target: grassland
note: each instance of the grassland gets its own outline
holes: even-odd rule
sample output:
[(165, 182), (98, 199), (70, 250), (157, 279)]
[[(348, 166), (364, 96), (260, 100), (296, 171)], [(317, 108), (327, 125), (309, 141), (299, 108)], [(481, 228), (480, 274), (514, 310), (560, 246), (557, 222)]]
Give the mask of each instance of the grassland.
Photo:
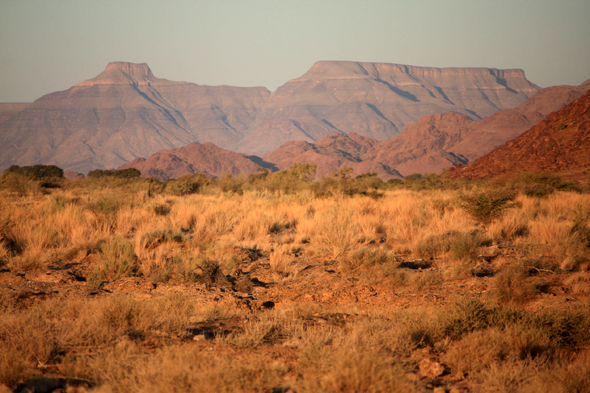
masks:
[(261, 173), (248, 179), (224, 177), (215, 182), (195, 175), (164, 184), (139, 178), (125, 179), (107, 175), (79, 180), (34, 180), (18, 174), (4, 174), (0, 195), (0, 391), (140, 392), (590, 392), (590, 194), (584, 187), (538, 173), (485, 182), (449, 181), (437, 176), (417, 176), (386, 184), (371, 176), (353, 179), (343, 172), (320, 182), (312, 181), (313, 167), (299, 166), (277, 174)]

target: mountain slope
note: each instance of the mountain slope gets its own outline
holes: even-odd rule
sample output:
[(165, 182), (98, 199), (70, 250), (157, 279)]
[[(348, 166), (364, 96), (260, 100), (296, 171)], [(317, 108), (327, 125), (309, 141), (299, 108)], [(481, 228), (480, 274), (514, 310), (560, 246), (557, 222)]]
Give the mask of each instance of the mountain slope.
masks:
[(265, 155), (263, 159), (276, 165), (278, 169), (286, 169), (295, 163), (309, 163), (317, 165), (316, 177), (321, 178), (329, 175), (335, 171), (345, 167), (352, 167), (355, 175), (366, 173), (376, 173), (384, 180), (403, 177), (396, 170), (380, 163), (368, 160), (362, 160), (362, 156), (379, 144), (379, 141), (352, 133), (348, 135), (339, 133), (335, 133), (327, 136), (313, 143), (302, 141), (287, 142), (278, 149)]
[[(139, 157), (148, 155), (162, 149), (180, 147), (196, 141), (207, 140), (222, 144), (232, 143), (240, 138), (255, 115), (255, 111), (270, 93), (265, 88), (243, 88), (199, 86), (183, 82), (173, 82), (154, 77), (147, 65), (116, 62), (109, 64), (103, 73), (92, 79), (80, 83), (65, 91), (49, 94), (28, 105), (22, 110), (0, 119), (0, 167), (6, 167), (10, 165), (56, 164), (67, 170), (85, 172), (97, 168), (113, 168)], [(179, 109), (177, 101), (184, 102), (190, 116)]]
[(560, 86), (545, 88), (516, 108), (499, 111), (479, 121), (475, 121), (462, 114), (451, 112), (425, 116), (416, 123), (408, 126), (405, 131), (397, 136), (384, 141), (379, 141), (352, 133), (348, 135), (335, 133), (313, 143), (303, 141), (289, 142), (263, 157), (266, 161), (275, 163), (279, 168), (284, 169), (296, 162), (308, 162), (318, 165), (318, 176), (324, 176), (344, 166), (354, 167), (356, 174), (376, 172), (385, 179), (419, 173), (439, 173), (445, 168), (461, 165), (481, 156), (498, 146), (523, 133), (551, 113), (564, 107), (582, 95), (590, 88), (590, 82), (579, 86)]
[(463, 115), (455, 113), (445, 113), (426, 116), (415, 124), (410, 125), (398, 136), (382, 142), (377, 148), (365, 155), (362, 159), (377, 161), (397, 169), (405, 176), (414, 173), (437, 173), (446, 168), (466, 163), (479, 157), (523, 133), (551, 113), (564, 107), (590, 89), (590, 82), (579, 86), (559, 86), (543, 89), (518, 107), (497, 112), (479, 121), (474, 121)]
[(501, 174), (525, 171), (539, 171), (555, 173), (574, 179), (587, 179), (590, 172), (590, 89), (585, 95), (571, 103), (559, 111), (552, 113), (536, 125), (518, 137), (497, 148), (466, 167), (457, 168), (448, 174), (452, 177), (466, 177), (477, 179), (496, 176)]

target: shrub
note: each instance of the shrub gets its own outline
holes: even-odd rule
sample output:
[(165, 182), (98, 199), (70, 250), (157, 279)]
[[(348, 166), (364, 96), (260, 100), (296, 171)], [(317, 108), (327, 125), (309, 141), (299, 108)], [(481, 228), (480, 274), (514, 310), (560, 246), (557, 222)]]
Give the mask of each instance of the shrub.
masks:
[(135, 168), (126, 168), (128, 169), (110, 170), (105, 170), (97, 169), (89, 172), (87, 177), (94, 178), (111, 177), (123, 179), (128, 179), (137, 178), (141, 176), (141, 172)]
[(21, 167), (14, 165), (7, 169), (3, 175), (14, 174), (26, 177), (33, 180), (55, 179), (64, 177), (64, 170), (54, 165), (43, 165), (27, 166)]
[(171, 211), (171, 206), (167, 204), (156, 204), (154, 207), (154, 212), (156, 215), (163, 216), (167, 216)]
[(167, 182), (166, 191), (173, 195), (179, 196), (183, 196), (197, 193), (205, 186), (209, 184), (207, 177), (201, 174), (197, 174), (195, 175), (186, 175), (182, 176), (177, 180), (172, 180)]
[(93, 213), (96, 218), (98, 226), (104, 226), (106, 229), (111, 231), (115, 229), (117, 225), (118, 214), (122, 206), (122, 202), (114, 196), (105, 197), (101, 195), (95, 202), (91, 202), (86, 205), (85, 209)]
[(115, 237), (112, 241), (101, 244), (97, 260), (97, 265), (89, 279), (89, 284), (93, 286), (99, 286), (104, 280), (113, 281), (125, 277), (135, 276), (140, 267), (136, 264), (136, 257), (133, 246), (130, 242), (119, 237)]
[(486, 190), (484, 191), (478, 191), (469, 195), (465, 194), (459, 197), (459, 206), (462, 208), (474, 218), (486, 224), (488, 224), (496, 218), (498, 218), (506, 209), (518, 206), (513, 201), (516, 195), (512, 192), (503, 190)]
[(238, 193), (240, 196), (243, 192), (242, 188), (246, 181), (238, 177), (234, 177), (228, 174), (223, 174), (216, 182), (216, 184), (222, 192), (229, 192)]
[(501, 176), (490, 181), (489, 186), (493, 188), (507, 188), (516, 192), (519, 192), (531, 197), (544, 197), (554, 192), (556, 190), (581, 192), (581, 187), (576, 183), (565, 180), (556, 174), (540, 172), (521, 172), (516, 174), (507, 176)]

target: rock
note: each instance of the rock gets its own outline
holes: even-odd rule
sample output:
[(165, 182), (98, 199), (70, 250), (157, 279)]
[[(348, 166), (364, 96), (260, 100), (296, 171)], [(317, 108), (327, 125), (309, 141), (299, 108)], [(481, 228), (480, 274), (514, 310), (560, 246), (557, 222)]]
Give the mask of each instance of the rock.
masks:
[(444, 373), (446, 369), (444, 365), (435, 361), (425, 358), (420, 361), (419, 366), (419, 372), (422, 377), (431, 378), (435, 378), (440, 376)]

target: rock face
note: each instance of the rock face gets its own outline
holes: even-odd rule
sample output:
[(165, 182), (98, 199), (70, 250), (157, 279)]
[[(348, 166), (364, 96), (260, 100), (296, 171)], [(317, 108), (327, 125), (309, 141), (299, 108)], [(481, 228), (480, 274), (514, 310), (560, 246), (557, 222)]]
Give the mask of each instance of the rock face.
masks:
[(490, 152), (466, 167), (457, 168), (448, 174), (452, 177), (467, 177), (477, 179), (496, 176), (502, 174), (519, 172), (524, 170), (556, 173), (572, 179), (587, 179), (590, 172), (590, 89), (585, 95), (571, 103), (559, 111), (552, 113), (525, 133)]
[(110, 63), (97, 77), (80, 83), (65, 91), (48, 94), (29, 104), (0, 104), (0, 171), (11, 165), (56, 164), (68, 171), (86, 172), (93, 169), (115, 168), (138, 157), (147, 157), (160, 150), (185, 146), (193, 142), (211, 142), (225, 149), (262, 155), (291, 140), (316, 141), (335, 132), (346, 134), (354, 133), (378, 140), (391, 138), (425, 115), (449, 111), (458, 112), (476, 121), (498, 110), (516, 107), (540, 89), (527, 80), (521, 70), (502, 70), (483, 68), (430, 68), (381, 63), (331, 62), (317, 62), (305, 75), (287, 82), (273, 93), (262, 87), (203, 86), (184, 82), (175, 82), (155, 77), (147, 65), (121, 62)]
[(348, 135), (337, 133), (313, 143), (301, 141), (286, 143), (278, 149), (265, 155), (265, 160), (276, 164), (279, 168), (284, 169), (296, 162), (308, 162), (318, 165), (317, 175), (321, 177), (345, 166), (352, 167), (356, 174), (365, 173), (377, 173), (384, 179), (405, 176), (415, 173), (438, 173), (447, 168), (468, 163), (521, 134), (543, 119), (550, 113), (562, 108), (584, 94), (590, 87), (590, 82), (579, 86), (559, 86), (543, 89), (518, 107), (497, 112), (476, 122), (463, 114), (451, 112), (425, 116), (416, 123), (410, 125), (399, 135), (384, 141), (379, 141), (352, 133)]
[(148, 158), (138, 158), (127, 164), (123, 165), (118, 169), (137, 168), (144, 177), (155, 177), (162, 181), (178, 178), (183, 175), (200, 173), (210, 177), (217, 177), (223, 174), (228, 174), (236, 176), (242, 173), (247, 175), (255, 173), (260, 166), (275, 170), (274, 165), (265, 162), (257, 157), (249, 157), (235, 152), (224, 150), (209, 142), (201, 144), (195, 142), (180, 148), (159, 151)]

